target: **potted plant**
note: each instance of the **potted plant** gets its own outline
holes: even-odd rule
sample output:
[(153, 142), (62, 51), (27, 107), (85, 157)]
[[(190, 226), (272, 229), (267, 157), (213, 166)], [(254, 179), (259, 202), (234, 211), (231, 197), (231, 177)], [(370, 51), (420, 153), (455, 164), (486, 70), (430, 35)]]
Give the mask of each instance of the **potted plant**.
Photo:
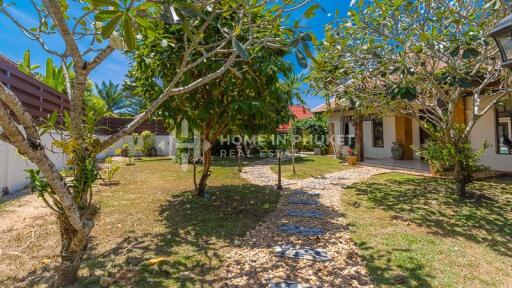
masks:
[(399, 160), (403, 159), (404, 151), (403, 145), (401, 143), (397, 142), (393, 142), (391, 149), (392, 158), (395, 160)]
[(352, 148), (348, 148), (348, 154), (346, 158), (347, 160), (347, 164), (352, 166), (357, 165), (358, 159), (356, 151)]

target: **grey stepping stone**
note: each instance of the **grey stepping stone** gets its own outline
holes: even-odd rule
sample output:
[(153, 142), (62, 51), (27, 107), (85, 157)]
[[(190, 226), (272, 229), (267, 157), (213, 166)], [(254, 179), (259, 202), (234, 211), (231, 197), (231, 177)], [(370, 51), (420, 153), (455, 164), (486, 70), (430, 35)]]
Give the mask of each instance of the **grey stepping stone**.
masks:
[(304, 284), (300, 284), (295, 282), (290, 281), (287, 281), (283, 282), (275, 282), (271, 283), (270, 288), (313, 288), (313, 286)]
[(299, 217), (318, 218), (324, 218), (323, 213), (319, 212), (320, 211), (306, 210), (291, 210), (291, 209), (287, 211), (287, 215), (290, 216), (295, 217)]
[(279, 257), (283, 257), (297, 259), (301, 259), (315, 261), (328, 261), (332, 259), (324, 249), (305, 248), (301, 248), (297, 246), (291, 245), (283, 245), (274, 247), (275, 255)]
[(293, 196), (298, 197), (320, 197), (321, 194), (318, 192), (310, 192), (298, 191), (294, 191), (292, 194)]
[(320, 204), (318, 200), (313, 199), (295, 198), (290, 198), (288, 201), (289, 204), (304, 205), (318, 205)]
[(303, 236), (319, 236), (323, 234), (324, 233), (322, 228), (312, 227), (302, 227), (298, 225), (288, 224), (282, 224), (280, 227), (280, 231), (286, 233), (293, 234), (297, 234)]

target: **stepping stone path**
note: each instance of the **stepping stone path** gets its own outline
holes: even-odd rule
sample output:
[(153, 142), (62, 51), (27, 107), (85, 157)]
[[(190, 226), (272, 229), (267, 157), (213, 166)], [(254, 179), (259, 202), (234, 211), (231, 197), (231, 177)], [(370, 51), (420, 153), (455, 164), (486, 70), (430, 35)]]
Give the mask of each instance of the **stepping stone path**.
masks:
[(298, 191), (294, 191), (292, 194), (292, 196), (297, 197), (316, 197), (316, 198), (320, 197), (321, 194), (317, 192), (310, 192)]
[(311, 248), (307, 247), (303, 248), (297, 246), (291, 245), (283, 245), (274, 247), (274, 251), (277, 257), (284, 257), (298, 259), (316, 261), (327, 261), (331, 260), (331, 258), (325, 249), (320, 249)]
[[(259, 224), (254, 230), (250, 231), (232, 251), (226, 255), (223, 266), (215, 274), (215, 287), (255, 287), (288, 288), (337, 287), (372, 288), (364, 263), (359, 257), (357, 248), (352, 241), (347, 226), (339, 209), (343, 188), (353, 183), (362, 181), (376, 174), (388, 171), (383, 169), (370, 167), (360, 167), (330, 174), (321, 177), (297, 180), (283, 179), (282, 186), (290, 192), (284, 194), (275, 211), (267, 216), (266, 220)], [(244, 167), (241, 176), (253, 184), (275, 188), (277, 177), (270, 168), (275, 161), (263, 160)]]
[(293, 217), (298, 217), (317, 218), (323, 218), (324, 216), (322, 212), (311, 210), (293, 210), (289, 209), (287, 212), (287, 215)]
[(285, 233), (293, 234), (297, 234), (303, 236), (319, 236), (323, 234), (323, 229), (314, 227), (302, 227), (298, 225), (288, 224), (283, 224), (280, 226), (280, 230)]
[(275, 282), (270, 285), (270, 288), (313, 288), (313, 286), (309, 285), (299, 284), (295, 282), (287, 281), (283, 282)]
[[(321, 262), (330, 260), (331, 258), (328, 253), (328, 252), (322, 249), (308, 248), (302, 248), (292, 245), (283, 245), (274, 247), (276, 256), (296, 259), (301, 260), (309, 260)], [(297, 234), (303, 236), (320, 236), (324, 233), (322, 228), (312, 227), (302, 227), (298, 225), (288, 224), (282, 224), (279, 231), (290, 234)], [(292, 194), (293, 198), (289, 198), (288, 204), (307, 205), (319, 205), (320, 201), (310, 198), (318, 198), (322, 195), (317, 192), (294, 191)], [(311, 210), (288, 210), (288, 216), (291, 213), (298, 217), (321, 218), (317, 216), (323, 214), (319, 211)], [(282, 284), (281, 287), (312, 287), (310, 285), (298, 284), (294, 282), (284, 282), (284, 286)], [(271, 287), (275, 284), (273, 283)]]
[(313, 199), (295, 198), (290, 198), (288, 201), (289, 204), (304, 205), (310, 205), (315, 206), (320, 204), (318, 200)]

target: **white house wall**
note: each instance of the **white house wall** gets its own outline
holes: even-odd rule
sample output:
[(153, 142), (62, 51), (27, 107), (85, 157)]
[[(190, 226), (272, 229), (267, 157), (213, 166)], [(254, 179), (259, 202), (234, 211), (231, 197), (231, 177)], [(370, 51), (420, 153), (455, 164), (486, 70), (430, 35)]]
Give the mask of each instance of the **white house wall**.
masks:
[(383, 117), (384, 137), (384, 147), (373, 147), (373, 136), (372, 129), (373, 121), (363, 121), (363, 133), (364, 151), (365, 157), (378, 159), (387, 158), (391, 158), (391, 151), (392, 143), (395, 142), (396, 137), (395, 128), (395, 120), (394, 116), (390, 116), (386, 117)]
[(512, 171), (512, 155), (497, 154), (497, 144), (495, 112), (493, 108), (478, 120), (470, 135), (470, 140), (474, 148), (477, 149), (481, 147), (486, 139), (490, 147), (485, 152), (482, 158), (482, 163), (486, 166), (490, 167), (492, 170), (503, 171)]

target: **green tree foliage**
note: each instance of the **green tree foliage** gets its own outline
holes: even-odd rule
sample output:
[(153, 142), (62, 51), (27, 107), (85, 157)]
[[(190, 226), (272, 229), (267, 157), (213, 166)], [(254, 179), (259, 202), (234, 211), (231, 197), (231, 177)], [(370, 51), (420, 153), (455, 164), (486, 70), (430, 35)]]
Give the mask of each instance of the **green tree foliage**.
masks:
[(129, 104), (125, 96), (126, 95), (121, 86), (121, 85), (113, 83), (110, 79), (108, 82), (102, 81), (102, 84), (95, 83), (95, 88), (96, 96), (101, 99), (105, 103), (107, 111), (112, 114), (117, 115), (124, 112), (126, 108), (127, 108)]
[[(163, 104), (157, 115), (178, 124), (184, 119), (188, 121), (190, 127), (198, 130), (204, 143), (203, 172), (198, 189), (199, 195), (204, 196), (208, 176), (211, 163), (211, 151), (208, 143), (214, 143), (221, 135), (232, 132), (252, 134), (259, 133), (274, 133), (279, 124), (289, 121), (288, 105), (291, 104), (293, 95), (286, 90), (286, 85), (279, 80), (280, 75), (288, 76), (291, 71), (291, 65), (282, 59), (286, 50), (265, 49), (249, 49), (250, 60), (238, 63), (227, 73), (221, 77), (197, 89), (193, 93), (189, 93), (172, 98)], [(158, 34), (180, 34), (178, 27), (162, 26), (158, 28), (157, 36), (144, 35), (147, 39), (144, 46), (138, 47), (132, 55), (134, 65), (129, 73), (135, 94), (142, 95), (150, 101), (168, 85), (168, 80), (180, 64), (180, 56), (186, 47), (181, 40), (174, 43), (162, 41)], [(217, 70), (220, 64), (211, 61), (210, 63), (199, 63), (185, 75), (184, 79), (192, 78), (197, 74), (202, 74)], [(202, 37), (207, 38), (211, 41), (221, 37), (222, 32), (216, 27), (206, 30)], [(280, 32), (270, 35), (270, 37), (278, 38), (287, 37)], [(270, 16), (263, 16), (255, 14), (254, 17), (260, 17), (262, 22)], [(149, 71), (159, 78), (149, 77)], [(254, 33), (265, 33), (262, 31), (254, 31)]]
[[(20, 31), (19, 35), (24, 35), (37, 43), (42, 50), (65, 63), (73, 63), (71, 72), (64, 64), (67, 92), (71, 103), (69, 113), (65, 116), (67, 136), (62, 146), (68, 159), (74, 163), (73, 185), (69, 185), (52, 162), (49, 152), (41, 144), (41, 135), (34, 120), (24, 111), (24, 107), (9, 88), (0, 83), (0, 139), (16, 147), (21, 155), (36, 165), (63, 208), (57, 216), (61, 240), (61, 262), (53, 287), (68, 287), (75, 282), (82, 259), (87, 251), (96, 219), (97, 208), (92, 202), (93, 194), (89, 186), (92, 174), (96, 169), (97, 154), (111, 146), (129, 134), (152, 115), (165, 101), (176, 96), (189, 93), (226, 73), (236, 63), (250, 62), (257, 49), (291, 47), (304, 50), (305, 34), (299, 39), (294, 30), (282, 27), (281, 23), (288, 23), (287, 12), (307, 7), (310, 1), (298, 0), (281, 1), (195, 0), (191, 1), (95, 0), (72, 1), (58, 0), (29, 1), (37, 18), (27, 26), (15, 17), (11, 1), (0, 1), (0, 13), (14, 24)], [(145, 69), (147, 80), (152, 83), (156, 80), (167, 84), (160, 95), (152, 95), (156, 100), (148, 102), (144, 110), (118, 132), (103, 139), (88, 138), (96, 130), (89, 120), (96, 116), (87, 105), (89, 75), (117, 50), (125, 51), (144, 46), (144, 41), (157, 35), (155, 27), (169, 26), (169, 34), (157, 34), (164, 49), (156, 52), (168, 53), (163, 62), (181, 63), (165, 75)], [(203, 75), (195, 66), (207, 65)], [(208, 32), (217, 30), (215, 37), (204, 37)], [(261, 21), (259, 15), (271, 16)], [(179, 47), (177, 55), (172, 46)]]
[[(393, 112), (414, 119), (443, 147), (447, 147), (448, 143), (455, 143), (455, 151), (461, 152), (469, 143), (469, 136), (476, 122), (502, 97), (510, 92), (510, 72), (500, 69), (498, 49), (488, 35), (498, 20), (504, 18), (506, 10), (501, 1), (495, 0), (485, 2), (477, 0), (457, 1), (436, 1), (386, 0), (374, 2), (355, 0), (346, 18), (337, 20), (326, 28), (326, 39), (320, 48), (320, 52), (308, 79), (316, 92), (329, 97), (333, 95), (353, 107), (358, 105), (360, 112), (369, 114)], [(455, 114), (457, 105), (463, 98), (474, 103), (471, 115), (460, 134)], [(456, 162), (457, 194), (462, 195), (466, 194), (464, 179), (469, 179), (470, 171), (463, 168), (465, 159)], [(443, 132), (430, 131), (431, 126)]]
[(316, 115), (315, 117), (301, 120), (294, 122), (294, 127), (293, 125), (295, 135), (300, 135), (304, 142), (298, 144), (303, 145), (298, 147), (300, 148), (307, 149), (318, 147), (319, 148), (325, 149), (327, 146), (328, 129), (327, 125), (327, 116), (323, 115)]

